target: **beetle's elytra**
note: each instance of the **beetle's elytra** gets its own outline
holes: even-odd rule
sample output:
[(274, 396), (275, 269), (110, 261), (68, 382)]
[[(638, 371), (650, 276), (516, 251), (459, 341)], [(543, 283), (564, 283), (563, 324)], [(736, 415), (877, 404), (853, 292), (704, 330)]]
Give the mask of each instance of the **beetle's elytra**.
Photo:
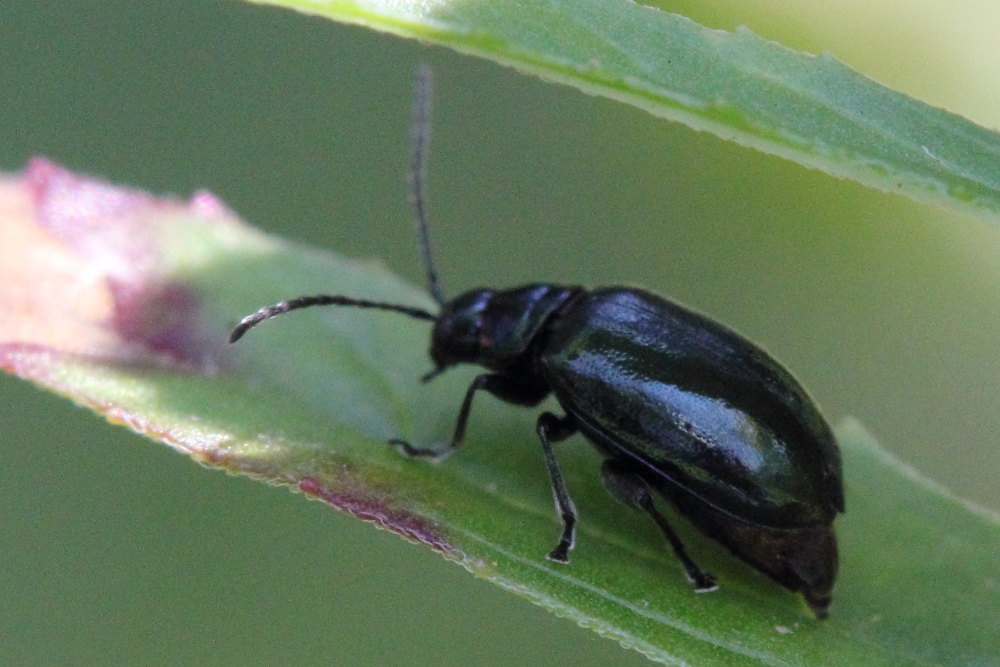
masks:
[(726, 546), (737, 557), (790, 590), (800, 592), (819, 619), (827, 616), (838, 560), (832, 521), (844, 508), (840, 454), (830, 428), (806, 392), (786, 370), (761, 349), (720, 324), (654, 294), (637, 288), (613, 287), (588, 290), (581, 287), (534, 284), (507, 290), (477, 289), (445, 302), (432, 263), (422, 184), (428, 132), (429, 70), (420, 70), (415, 108), (412, 188), (430, 292), (441, 308), (437, 315), (418, 308), (332, 295), (302, 297), (264, 308), (244, 318), (229, 337), (232, 343), (264, 319), (313, 305), (338, 305), (389, 310), (434, 322), (429, 352), (435, 368), (423, 378), (427, 381), (454, 364), (469, 363), (485, 367), (466, 392), (448, 448), (420, 448), (400, 440), (391, 441), (410, 456), (440, 456), (460, 447), (473, 397), (480, 389), (516, 405), (535, 406), (551, 393), (563, 409), (563, 417), (547, 412), (538, 417), (537, 428), (562, 525), (561, 537), (547, 557), (565, 563), (573, 546), (577, 515), (551, 446), (579, 431), (606, 457), (601, 472), (605, 486), (618, 500), (649, 515), (660, 528), (698, 591), (715, 590), (715, 577), (696, 566), (665, 516), (654, 506), (653, 489), (675, 506), (697, 529)]

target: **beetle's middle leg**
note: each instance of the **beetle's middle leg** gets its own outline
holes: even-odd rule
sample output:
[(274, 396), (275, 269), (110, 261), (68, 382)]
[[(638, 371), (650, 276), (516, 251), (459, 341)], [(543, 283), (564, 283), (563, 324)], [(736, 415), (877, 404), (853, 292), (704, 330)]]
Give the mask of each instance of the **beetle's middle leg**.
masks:
[(649, 514), (657, 524), (670, 544), (676, 556), (681, 562), (689, 579), (694, 583), (696, 592), (709, 592), (717, 589), (715, 575), (700, 569), (688, 555), (682, 542), (665, 517), (656, 509), (649, 486), (626, 462), (616, 459), (606, 459), (602, 466), (602, 479), (607, 490), (619, 501), (635, 509), (641, 510)]
[(505, 375), (484, 373), (477, 376), (467, 390), (461, 405), (451, 441), (443, 447), (417, 447), (402, 439), (392, 439), (388, 442), (395, 446), (405, 455), (415, 457), (428, 457), (440, 460), (458, 449), (464, 438), (467, 423), (474, 395), (479, 390), (484, 390), (505, 401), (516, 404), (530, 406), (537, 405), (549, 391), (545, 388), (513, 380)]
[(575, 433), (577, 429), (574, 421), (568, 416), (560, 418), (546, 411), (538, 419), (536, 429), (542, 444), (556, 506), (563, 524), (563, 529), (557, 545), (546, 557), (551, 560), (564, 563), (569, 561), (568, 552), (573, 548), (577, 515), (576, 509), (567, 489), (552, 448), (551, 444), (565, 439)]

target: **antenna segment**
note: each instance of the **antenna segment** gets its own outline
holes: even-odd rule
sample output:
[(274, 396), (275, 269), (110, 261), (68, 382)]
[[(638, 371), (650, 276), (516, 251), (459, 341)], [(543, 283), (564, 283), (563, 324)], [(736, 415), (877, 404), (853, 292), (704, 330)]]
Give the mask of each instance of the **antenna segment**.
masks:
[(229, 339), (229, 343), (234, 343), (242, 337), (247, 331), (265, 320), (284, 314), (293, 310), (316, 306), (334, 305), (376, 309), (402, 313), (418, 319), (434, 321), (436, 316), (422, 309), (387, 303), (334, 295), (318, 295), (314, 296), (300, 297), (265, 307), (246, 317), (232, 330)]
[(430, 137), (430, 119), (432, 88), (432, 74), (429, 66), (423, 64), (418, 68), (412, 116), (410, 178), (410, 198), (413, 205), (426, 276), (428, 292), (437, 304), (443, 305), (445, 301), (434, 265), (426, 206), (427, 200), (425, 189), (426, 168)]

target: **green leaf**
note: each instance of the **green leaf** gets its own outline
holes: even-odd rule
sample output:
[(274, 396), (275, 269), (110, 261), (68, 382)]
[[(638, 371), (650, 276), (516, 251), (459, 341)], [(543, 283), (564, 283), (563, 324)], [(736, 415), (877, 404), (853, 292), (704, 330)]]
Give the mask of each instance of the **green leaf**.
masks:
[(494, 61), (534, 75), (637, 106), (648, 112), (869, 186), (956, 209), (971, 211), (995, 222), (1000, 211), (1000, 135), (943, 110), (935, 108), (891, 90), (855, 72), (828, 55), (818, 56), (797, 52), (741, 29), (732, 33), (705, 28), (684, 17), (625, 0), (559, 0), (391, 2), (384, 0), (251, 0), (292, 9), (448, 47)]
[(815, 621), (798, 597), (763, 579), (690, 530), (683, 535), (702, 565), (720, 575), (720, 591), (696, 596), (651, 524), (609, 499), (598, 483), (599, 456), (579, 438), (558, 452), (583, 517), (571, 565), (556, 565), (543, 558), (560, 531), (529, 412), (482, 399), (476, 405), (465, 448), (440, 465), (402, 458), (385, 441), (397, 435), (422, 443), (450, 432), (460, 398), (474, 370), (450, 372), (425, 386), (427, 324), (389, 313), (330, 309), (306, 312), (264, 324), (232, 348), (224, 343), (228, 331), (241, 315), (282, 297), (326, 291), (428, 307), (428, 298), (372, 262), (356, 262), (271, 239), (239, 222), (214, 196), (200, 192), (188, 202), (165, 200), (84, 178), (40, 160), (0, 186), (0, 297), (8, 314), (0, 323), (0, 366), (189, 455), (208, 466), (290, 487), (432, 548), (471, 571), (660, 661), (724, 664), (753, 660), (771, 664), (986, 664), (999, 652), (1000, 519), (962, 502), (916, 474), (883, 450), (855, 423), (839, 428), (846, 468), (848, 514), (838, 521), (843, 566), (830, 621)]

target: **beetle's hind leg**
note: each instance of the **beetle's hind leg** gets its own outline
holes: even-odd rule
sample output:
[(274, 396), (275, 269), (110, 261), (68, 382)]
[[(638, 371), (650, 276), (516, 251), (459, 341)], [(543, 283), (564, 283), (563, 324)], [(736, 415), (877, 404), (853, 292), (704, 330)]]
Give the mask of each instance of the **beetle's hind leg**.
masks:
[(650, 489), (646, 482), (626, 463), (616, 459), (607, 459), (602, 466), (602, 480), (608, 491), (621, 502), (635, 509), (641, 510), (650, 515), (657, 524), (670, 544), (676, 556), (684, 566), (687, 576), (694, 583), (696, 592), (709, 592), (717, 589), (715, 575), (700, 569), (688, 555), (682, 542), (667, 520), (655, 507)]
[(547, 469), (550, 477), (555, 504), (563, 525), (563, 529), (558, 543), (547, 556), (549, 560), (565, 563), (569, 562), (568, 553), (573, 547), (575, 536), (575, 525), (577, 521), (577, 513), (573, 502), (568, 492), (552, 448), (552, 443), (564, 440), (576, 432), (576, 425), (569, 416), (560, 418), (546, 411), (538, 418), (536, 430), (543, 447)]

